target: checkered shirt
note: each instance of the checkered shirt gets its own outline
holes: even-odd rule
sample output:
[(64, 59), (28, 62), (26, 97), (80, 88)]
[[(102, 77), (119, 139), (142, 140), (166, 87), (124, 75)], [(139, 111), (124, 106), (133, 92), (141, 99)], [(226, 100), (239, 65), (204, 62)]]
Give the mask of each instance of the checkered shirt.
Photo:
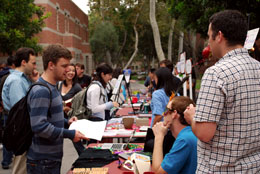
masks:
[(202, 79), (201, 87), (197, 101), (196, 114), (194, 118), (196, 122), (216, 122), (217, 126), (215, 134), (212, 140), (207, 143), (198, 140), (198, 162), (197, 173), (260, 173), (260, 62), (257, 61), (249, 56), (247, 50), (243, 48), (230, 51), (213, 66), (207, 69)]

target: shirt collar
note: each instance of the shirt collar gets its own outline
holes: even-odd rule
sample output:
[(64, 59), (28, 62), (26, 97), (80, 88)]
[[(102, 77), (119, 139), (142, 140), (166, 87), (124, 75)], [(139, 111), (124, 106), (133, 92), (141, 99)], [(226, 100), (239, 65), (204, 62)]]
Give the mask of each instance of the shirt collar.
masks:
[(239, 48), (232, 50), (225, 54), (219, 61), (219, 62), (223, 61), (227, 59), (230, 59), (231, 57), (235, 57), (239, 55), (248, 54), (248, 52), (246, 48)]

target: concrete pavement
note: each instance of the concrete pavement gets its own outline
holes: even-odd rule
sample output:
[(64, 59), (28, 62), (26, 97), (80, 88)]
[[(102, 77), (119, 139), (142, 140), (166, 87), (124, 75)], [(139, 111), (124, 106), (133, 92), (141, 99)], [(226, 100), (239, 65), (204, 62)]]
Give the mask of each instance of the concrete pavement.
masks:
[[(73, 163), (78, 157), (78, 155), (70, 139), (64, 139), (64, 144), (63, 148), (64, 152), (62, 161), (61, 174), (66, 174), (67, 172), (71, 167), (71, 166)], [(0, 169), (0, 174), (11, 174), (12, 172), (12, 165), (10, 165), (10, 169), (6, 170), (3, 170), (1, 165)], [(0, 159), (2, 162), (2, 148), (0, 151)]]

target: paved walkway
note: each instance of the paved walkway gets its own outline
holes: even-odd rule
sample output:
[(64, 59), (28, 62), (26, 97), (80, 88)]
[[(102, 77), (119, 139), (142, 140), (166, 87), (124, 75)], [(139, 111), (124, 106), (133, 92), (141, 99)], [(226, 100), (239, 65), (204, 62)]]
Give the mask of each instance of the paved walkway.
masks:
[[(64, 141), (64, 153), (63, 157), (61, 170), (61, 174), (66, 174), (66, 173), (70, 168), (73, 163), (78, 157), (77, 153), (71, 141), (72, 140), (66, 139)], [(146, 89), (144, 85), (138, 83), (140, 82), (137, 81), (131, 81), (130, 86), (130, 91), (140, 91), (141, 89), (145, 90)], [(11, 164), (10, 169), (6, 170), (3, 170), (1, 164), (0, 166), (0, 174), (11, 174), (12, 169), (12, 165)], [(0, 149), (0, 163), (2, 160), (2, 149)]]
[[(61, 174), (66, 174), (66, 173), (70, 168), (72, 164), (78, 157), (77, 153), (71, 141), (72, 140), (66, 139), (64, 141), (64, 153), (63, 157), (61, 170)], [(12, 166), (11, 164), (10, 169), (6, 170), (3, 170), (1, 166), (0, 168), (0, 174), (11, 174), (12, 172)], [(2, 162), (2, 148), (0, 151), (0, 159)]]

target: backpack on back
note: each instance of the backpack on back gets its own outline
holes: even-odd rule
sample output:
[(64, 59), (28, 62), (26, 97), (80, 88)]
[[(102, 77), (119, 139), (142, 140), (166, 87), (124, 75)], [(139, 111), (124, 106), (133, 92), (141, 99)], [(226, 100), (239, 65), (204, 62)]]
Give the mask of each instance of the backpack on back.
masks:
[[(26, 151), (28, 150), (32, 142), (32, 138), (33, 134), (31, 127), (30, 121), (30, 117), (27, 106), (27, 98), (33, 86), (37, 85), (41, 85), (47, 87), (50, 92), (50, 99), (51, 97), (51, 91), (47, 84), (39, 82), (36, 82), (30, 86), (30, 88), (25, 96), (21, 99), (11, 108), (9, 112), (6, 126), (4, 130), (3, 141), (3, 143), (5, 147), (8, 151), (12, 151), (15, 155), (21, 155)], [(50, 107), (49, 107), (48, 116), (50, 111)], [(51, 107), (51, 98), (50, 100), (50, 105)]]
[[(67, 113), (68, 117), (76, 116), (79, 119), (88, 119), (92, 116), (92, 112), (91, 109), (87, 108), (87, 91), (92, 84), (96, 84), (100, 86), (101, 87), (99, 83), (93, 82), (86, 88), (82, 89), (83, 90), (79, 92), (73, 97), (72, 101), (71, 110)], [(100, 98), (102, 94), (101, 88), (100, 89)]]

